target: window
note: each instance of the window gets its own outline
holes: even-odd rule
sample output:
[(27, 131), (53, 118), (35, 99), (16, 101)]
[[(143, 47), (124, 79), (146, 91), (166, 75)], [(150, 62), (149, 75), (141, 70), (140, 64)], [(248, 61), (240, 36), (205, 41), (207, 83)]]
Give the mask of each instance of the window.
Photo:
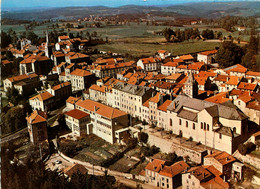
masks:
[(168, 178), (166, 179), (167, 183), (169, 182)]
[(238, 101), (238, 105), (240, 105), (240, 101)]
[(207, 129), (209, 132), (209, 124), (207, 124)]
[(179, 125), (183, 124), (182, 123), (181, 119), (179, 119)]
[(172, 126), (172, 119), (170, 119), (170, 126)]
[(206, 130), (206, 123), (204, 121), (204, 130)]
[(186, 127), (188, 127), (188, 121), (186, 121)]
[(169, 188), (169, 184), (167, 184), (167, 188)]
[(203, 129), (203, 123), (201, 121), (201, 129)]
[(219, 139), (222, 139), (222, 134), (220, 132), (219, 137)]
[(193, 123), (193, 128), (195, 131), (195, 123)]

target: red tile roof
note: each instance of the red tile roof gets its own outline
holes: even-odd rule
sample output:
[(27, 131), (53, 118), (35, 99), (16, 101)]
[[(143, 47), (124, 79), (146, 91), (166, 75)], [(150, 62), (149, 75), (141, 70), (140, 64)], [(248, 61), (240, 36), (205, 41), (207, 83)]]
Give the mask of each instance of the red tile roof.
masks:
[(168, 107), (172, 102), (171, 100), (167, 100), (160, 106), (159, 106), (158, 110), (160, 110), (166, 112)]
[(167, 161), (157, 159), (153, 159), (151, 163), (150, 161), (146, 166), (145, 169), (156, 172), (159, 172), (162, 167), (166, 162)]
[(88, 71), (80, 69), (76, 69), (70, 73), (72, 74), (70, 75), (74, 75), (83, 77), (92, 75), (92, 73)]
[(115, 108), (110, 107), (100, 103), (93, 101), (89, 99), (83, 101), (81, 100), (79, 100), (76, 104), (76, 106), (79, 106), (92, 112), (94, 112), (95, 106), (96, 108), (96, 113), (110, 119), (112, 119), (126, 115), (127, 115), (127, 113), (123, 111), (119, 110)]
[(62, 35), (64, 36), (60, 36), (58, 37), (62, 40), (66, 40), (70, 39), (69, 36), (68, 36)]
[(186, 55), (180, 56), (180, 59), (185, 60), (193, 60), (195, 58), (191, 55), (190, 54)]
[(212, 158), (216, 160), (223, 165), (225, 165), (233, 162), (237, 160), (231, 155), (223, 151), (224, 152), (216, 152), (212, 154), (206, 156), (203, 158)]
[(64, 87), (71, 85), (71, 83), (69, 82), (65, 82), (60, 84), (59, 84), (52, 87), (53, 90), (58, 90)]
[(160, 172), (159, 173), (159, 174), (167, 177), (171, 177), (172, 178), (181, 173), (187, 169), (189, 168), (189, 164), (188, 166), (184, 161), (181, 161), (177, 162), (170, 166), (164, 166)]
[(162, 65), (164, 66), (173, 67), (177, 67), (178, 65), (178, 63), (176, 62), (168, 62)]
[(218, 50), (212, 50), (210, 51), (204, 51), (197, 54), (207, 55), (206, 56), (214, 54), (216, 54)]
[(65, 115), (72, 117), (79, 120), (85, 118), (85, 117), (89, 117), (90, 115), (84, 112), (77, 109), (73, 109), (73, 110), (66, 112), (65, 111)]
[(28, 74), (27, 76), (27, 74), (15, 76), (8, 78), (8, 80), (10, 80), (12, 82), (16, 82), (31, 78), (35, 78), (39, 76), (38, 75), (34, 73), (32, 74)]
[(227, 92), (223, 92), (219, 93), (214, 96), (210, 97), (204, 100), (206, 101), (215, 103), (220, 104), (228, 101), (232, 101), (228, 98), (226, 98), (227, 96)]
[(252, 91), (256, 89), (257, 85), (257, 84), (242, 82), (240, 82), (237, 88), (238, 89), (251, 90)]
[(45, 101), (50, 99), (54, 97), (53, 95), (48, 92), (43, 92), (45, 93), (41, 93), (35, 96), (30, 98), (29, 100), (39, 99), (37, 100), (41, 101)]
[(74, 104), (81, 98), (79, 97), (75, 97), (71, 96), (65, 101), (68, 103)]
[(36, 110), (32, 112), (31, 115), (26, 117), (26, 119), (28, 123), (35, 124), (43, 122), (47, 122), (47, 115), (46, 113), (39, 110)]

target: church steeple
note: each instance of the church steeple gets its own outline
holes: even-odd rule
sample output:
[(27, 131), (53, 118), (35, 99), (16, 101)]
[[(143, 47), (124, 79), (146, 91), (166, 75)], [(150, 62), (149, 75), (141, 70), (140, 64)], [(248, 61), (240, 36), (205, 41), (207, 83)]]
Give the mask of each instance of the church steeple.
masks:
[(184, 90), (183, 90), (186, 95), (192, 98), (196, 98), (198, 95), (198, 84), (196, 80), (195, 80), (193, 75), (192, 73), (188, 73), (188, 78), (186, 82), (184, 84)]
[(45, 50), (45, 57), (46, 55), (49, 59), (49, 47), (48, 49), (49, 43), (48, 34), (48, 30), (46, 30), (45, 34), (46, 32), (46, 37)]

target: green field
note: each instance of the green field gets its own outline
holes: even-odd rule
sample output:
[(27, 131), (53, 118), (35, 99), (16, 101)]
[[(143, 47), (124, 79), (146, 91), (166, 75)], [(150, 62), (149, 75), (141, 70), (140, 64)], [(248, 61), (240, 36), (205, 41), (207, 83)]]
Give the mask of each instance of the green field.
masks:
[[(139, 24), (131, 22), (128, 26), (128, 24), (124, 25), (107, 25), (106, 26), (104, 22), (100, 22), (102, 23), (102, 27), (98, 28), (94, 27), (85, 27), (81, 29), (71, 28), (70, 27), (70, 32), (75, 33), (80, 31), (92, 33), (95, 31), (97, 32), (99, 36), (103, 37), (107, 37), (112, 40), (116, 40), (121, 38), (132, 37), (148, 37), (159, 38), (162, 36), (154, 35), (153, 34), (154, 31), (161, 31), (168, 26), (154, 26), (148, 25), (147, 27), (146, 23), (142, 22)], [(50, 22), (52, 23), (47, 23), (40, 26), (34, 27), (33, 31), (38, 35), (41, 37), (44, 37), (44, 32), (47, 28), (47, 27), (57, 23), (59, 24), (59, 28), (57, 30), (60, 28), (64, 28), (63, 23), (64, 25), (68, 22), (63, 22), (64, 23), (58, 22)], [(19, 34), (20, 33), (26, 30), (23, 24), (20, 25), (2, 25), (2, 29), (0, 30), (6, 31), (10, 28), (11, 28)], [(178, 28), (182, 30), (186, 28), (196, 27), (201, 31), (207, 29), (211, 29), (211, 26), (203, 25), (198, 25), (194, 26), (176, 27), (171, 27), (171, 29), (175, 30)], [(223, 29), (219, 28), (213, 28), (214, 31), (221, 31), (225, 37), (231, 34), (231, 35), (236, 38), (239, 36), (237, 31), (232, 33), (228, 32)], [(245, 40), (248, 41), (249, 39), (249, 35), (240, 35), (241, 41)], [(81, 25), (85, 26), (85, 23), (90, 24), (94, 23), (92, 22), (81, 22)], [(80, 24), (77, 22), (69, 22), (75, 25)], [(54, 30), (49, 28), (48, 31), (51, 31)], [(63, 31), (68, 32), (68, 28)]]
[(195, 42), (189, 42), (161, 44), (138, 43), (118, 43), (99, 45), (95, 48), (97, 48), (101, 50), (110, 51), (118, 53), (127, 53), (137, 57), (142, 55), (149, 56), (153, 55), (155, 54), (157, 50), (166, 50), (172, 53), (174, 56), (182, 54), (194, 53), (199, 51), (210, 50), (214, 49), (215, 47), (220, 46), (220, 43), (216, 42), (209, 42), (197, 41)]

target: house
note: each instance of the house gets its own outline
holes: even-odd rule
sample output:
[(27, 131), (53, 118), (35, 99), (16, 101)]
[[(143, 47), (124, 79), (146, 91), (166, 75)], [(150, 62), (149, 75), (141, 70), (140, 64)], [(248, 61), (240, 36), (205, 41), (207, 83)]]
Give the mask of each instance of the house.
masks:
[(77, 164), (74, 164), (71, 166), (64, 169), (63, 171), (66, 176), (70, 178), (74, 175), (72, 174), (77, 174), (79, 171), (82, 175), (86, 175), (88, 171), (83, 165), (79, 164), (75, 163)]
[(165, 78), (166, 80), (166, 82), (175, 83), (179, 83), (183, 78), (184, 80), (185, 75), (181, 73), (175, 73), (174, 75), (174, 73), (170, 75)]
[(55, 107), (55, 97), (53, 95), (46, 91), (47, 92), (41, 92), (33, 97), (29, 98), (29, 103), (31, 106), (33, 110), (49, 111), (50, 110)]
[(77, 101), (81, 99), (81, 97), (76, 97), (70, 96), (66, 101), (66, 108), (69, 110), (75, 109), (75, 105)]
[(194, 57), (192, 55), (188, 54), (189, 55), (183, 55), (175, 58), (178, 58), (182, 60), (186, 63), (192, 63), (194, 61)]
[(47, 115), (46, 113), (39, 110), (36, 110), (32, 112), (31, 115), (26, 117), (28, 129), (30, 140), (34, 145), (36, 145), (47, 140), (48, 140), (47, 127)]
[(170, 53), (165, 50), (158, 50), (157, 53), (161, 59), (165, 59), (167, 57), (171, 55)]
[(89, 114), (84, 112), (77, 109), (74, 109), (64, 113), (65, 114), (65, 118), (66, 124), (70, 130), (71, 130), (73, 134), (77, 136), (81, 136), (85, 134), (87, 134), (87, 124), (90, 123), (90, 116)]
[(69, 63), (76, 63), (85, 62), (89, 62), (90, 60), (90, 59), (89, 55), (87, 55), (80, 53), (75, 53), (75, 54), (69, 57)]
[(24, 38), (19, 40), (20, 41), (21, 49), (22, 50), (24, 49), (22, 48), (26, 45), (31, 44), (31, 41), (28, 39)]
[(139, 59), (137, 63), (137, 66), (140, 66), (143, 70), (148, 71), (156, 71), (161, 70), (162, 60), (161, 58), (157, 58), (149, 57), (151, 58), (147, 58)]
[(210, 64), (214, 63), (216, 54), (217, 52), (217, 50), (213, 50), (209, 51), (204, 51), (197, 54), (197, 60), (200, 62), (204, 62), (206, 64)]
[(39, 87), (43, 84), (42, 83), (40, 80), (38, 75), (34, 73), (30, 74), (25, 74), (11, 77), (4, 80), (3, 79), (4, 91), (7, 92), (8, 88), (12, 88), (12, 87), (16, 88), (19, 92), (19, 94), (25, 94), (25, 95), (33, 93), (35, 90), (35, 88)]
[(46, 75), (51, 71), (52, 67), (52, 63), (51, 59), (46, 56), (36, 55), (31, 55), (21, 61), (19, 66), (20, 68), (20, 75), (33, 72), (34, 73), (39, 74)]
[(142, 104), (151, 97), (154, 90), (148, 87), (144, 86), (145, 87), (129, 84), (128, 84), (121, 82), (117, 82), (112, 88), (113, 102), (112, 107), (117, 108), (126, 112), (132, 116), (141, 118), (142, 108)]
[(239, 64), (235, 64), (237, 65), (234, 65), (224, 69), (225, 72), (231, 76), (236, 76), (241, 77), (241, 76), (245, 77), (246, 76), (247, 68), (246, 68), (243, 66)]
[(158, 159), (152, 159), (152, 161), (147, 164), (145, 168), (145, 174), (146, 182), (147, 182), (155, 186), (159, 187), (160, 185), (160, 184), (157, 179), (160, 177), (158, 176), (160, 171), (161, 170), (163, 165), (165, 165), (166, 161)]
[[(159, 187), (164, 188), (168, 188), (173, 189), (178, 187), (182, 185), (182, 173), (188, 169), (190, 167), (183, 161), (179, 161), (170, 166), (164, 165), (166, 166), (162, 166), (162, 168), (159, 173), (159, 179), (158, 177), (159, 183)], [(157, 182), (158, 184), (158, 181)]]
[(64, 36), (58, 36), (58, 42), (66, 41), (70, 39), (69, 36), (62, 35)]
[(227, 189), (229, 188), (229, 184), (223, 180), (220, 176), (221, 176), (221, 172), (220, 172), (213, 166), (200, 166), (196, 167), (193, 167), (187, 171), (188, 172), (182, 174), (182, 187), (185, 188), (204, 189), (218, 188)]
[(252, 83), (240, 82), (237, 87), (237, 89), (244, 91), (257, 92), (258, 86), (258, 84), (256, 83)]
[(52, 53), (51, 58), (54, 62), (55, 67), (56, 66), (61, 63), (64, 62), (65, 62), (65, 54), (59, 51), (56, 51)]
[(102, 103), (107, 104), (107, 98), (106, 93), (107, 87), (103, 85), (104, 86), (100, 86), (93, 84), (95, 85), (92, 85), (89, 89), (89, 95), (90, 99), (96, 101), (100, 101)]
[(167, 110), (168, 106), (172, 103), (172, 100), (166, 100), (164, 103), (159, 106), (157, 111), (158, 113), (158, 117), (157, 115), (158, 119), (157, 119), (158, 121), (157, 126), (161, 128), (164, 128), (164, 130), (169, 131), (172, 129), (168, 127), (169, 125), (165, 122), (168, 120), (167, 115), (168, 117)]
[(81, 90), (85, 90), (83, 89), (88, 88), (91, 84), (95, 82), (94, 78), (92, 73), (86, 70), (80, 69), (76, 68), (78, 69), (76, 69), (70, 73), (71, 79), (72, 90), (74, 91)]
[(61, 102), (68, 98), (72, 93), (72, 87), (70, 82), (66, 82), (59, 84), (52, 87), (46, 90), (52, 95), (55, 96), (55, 101), (57, 102)]
[(165, 75), (169, 75), (177, 73), (176, 72), (176, 67), (178, 66), (178, 62), (168, 62), (164, 64), (161, 66), (161, 73)]
[(236, 160), (233, 156), (225, 152), (216, 152), (211, 154), (210, 154), (204, 157), (204, 165), (208, 166), (212, 165), (213, 166), (224, 175), (225, 178), (224, 179), (225, 181), (231, 178), (232, 170), (232, 165)]
[(162, 188), (167, 188), (172, 189), (181, 186), (182, 182), (182, 176), (181, 174), (189, 168), (189, 164), (188, 166), (184, 161), (180, 161), (175, 163), (170, 166), (168, 166), (166, 161), (158, 159), (152, 159), (151, 162), (150, 162), (146, 165), (144, 174), (145, 176), (145, 181), (155, 186)]
[(193, 141), (199, 142), (206, 146), (232, 154), (237, 148), (239, 144), (243, 141), (247, 139), (248, 127), (247, 123), (248, 117), (240, 110), (230, 102), (226, 102), (226, 104), (217, 104), (193, 98), (188, 97), (183, 95), (178, 95), (168, 107), (167, 110), (168, 115), (166, 123), (168, 124), (167, 128), (171, 128), (171, 131), (175, 134), (180, 135), (186, 138), (192, 137)]
[(128, 115), (125, 111), (119, 110), (91, 100), (89, 99), (85, 99), (87, 100), (79, 100), (76, 104), (76, 109), (77, 109), (86, 113), (90, 115), (91, 121), (87, 126), (87, 134), (91, 134), (92, 133), (112, 144), (116, 142), (115, 133), (116, 131), (126, 127), (128, 127), (129, 121)]

